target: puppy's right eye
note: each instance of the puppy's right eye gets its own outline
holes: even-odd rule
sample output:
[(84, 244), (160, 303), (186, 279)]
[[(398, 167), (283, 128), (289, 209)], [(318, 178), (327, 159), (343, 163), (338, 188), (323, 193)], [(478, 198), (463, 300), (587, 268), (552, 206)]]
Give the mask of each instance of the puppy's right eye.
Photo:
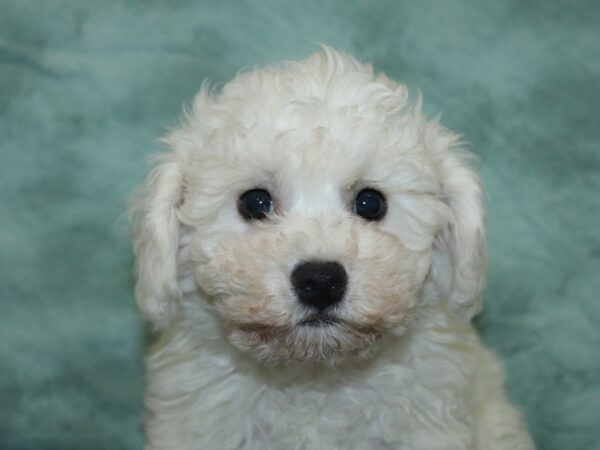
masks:
[(269, 192), (263, 189), (254, 189), (247, 191), (240, 196), (238, 200), (238, 210), (241, 216), (248, 220), (262, 220), (273, 211), (273, 202)]
[(385, 215), (387, 210), (387, 206), (385, 198), (382, 193), (374, 189), (366, 188), (359, 192), (356, 197), (353, 209), (356, 214), (369, 221), (380, 221)]

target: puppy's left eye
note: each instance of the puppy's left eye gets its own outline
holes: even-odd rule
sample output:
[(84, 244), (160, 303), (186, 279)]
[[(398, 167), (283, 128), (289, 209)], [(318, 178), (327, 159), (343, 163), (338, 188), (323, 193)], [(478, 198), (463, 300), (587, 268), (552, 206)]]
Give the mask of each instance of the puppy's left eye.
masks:
[(273, 211), (273, 202), (269, 192), (263, 189), (254, 189), (247, 191), (240, 196), (238, 200), (238, 210), (242, 217), (248, 220), (262, 220)]
[(359, 192), (356, 197), (353, 208), (354, 212), (365, 219), (371, 221), (377, 221), (382, 219), (385, 215), (387, 211), (387, 204), (385, 198), (382, 193), (374, 189), (366, 188)]

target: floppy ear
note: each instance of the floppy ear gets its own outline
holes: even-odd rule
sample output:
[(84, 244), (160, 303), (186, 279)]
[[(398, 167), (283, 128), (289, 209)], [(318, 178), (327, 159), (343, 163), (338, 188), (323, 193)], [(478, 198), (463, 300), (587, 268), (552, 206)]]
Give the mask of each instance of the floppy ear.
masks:
[(181, 198), (181, 189), (182, 177), (178, 163), (174, 154), (166, 154), (154, 160), (157, 164), (134, 199), (129, 213), (137, 219), (137, 227), (134, 239), (134, 251), (136, 258), (137, 281), (135, 295), (137, 303), (146, 318), (159, 327), (165, 326), (177, 315), (178, 301), (180, 294), (177, 282), (177, 254), (179, 246), (179, 226), (176, 210)]
[(469, 154), (451, 147), (442, 159), (440, 167), (441, 182), (444, 199), (450, 211), (448, 223), (438, 234), (434, 242), (434, 254), (432, 276), (449, 303), (450, 310), (463, 320), (468, 321), (482, 309), (482, 293), (485, 281), (486, 263), (486, 245), (482, 199), (482, 189), (479, 177), (469, 166), (467, 162)]

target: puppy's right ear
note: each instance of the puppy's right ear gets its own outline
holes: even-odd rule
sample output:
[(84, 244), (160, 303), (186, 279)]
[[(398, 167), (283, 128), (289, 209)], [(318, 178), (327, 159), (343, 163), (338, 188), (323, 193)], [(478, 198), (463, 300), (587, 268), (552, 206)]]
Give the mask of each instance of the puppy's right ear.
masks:
[(158, 327), (165, 327), (177, 316), (180, 293), (177, 283), (177, 256), (179, 245), (179, 223), (175, 212), (181, 200), (182, 190), (182, 176), (175, 154), (169, 153), (155, 159), (156, 166), (134, 199), (130, 209), (130, 214), (136, 221), (136, 229), (133, 246), (136, 259), (137, 282), (135, 290), (136, 301), (144, 316)]

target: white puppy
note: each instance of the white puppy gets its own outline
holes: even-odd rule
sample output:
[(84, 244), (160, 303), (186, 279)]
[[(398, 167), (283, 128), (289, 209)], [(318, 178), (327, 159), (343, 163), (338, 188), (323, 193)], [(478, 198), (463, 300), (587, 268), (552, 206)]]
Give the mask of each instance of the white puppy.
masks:
[(517, 411), (506, 401), (503, 370), (495, 356), (484, 348), (469, 321), (480, 309), (485, 270), (485, 242), (480, 183), (455, 135), (422, 114), (419, 101), (411, 105), (407, 99), (407, 89), (349, 57), (327, 48), (303, 61), (242, 73), (215, 95), (204, 87), (196, 98), (183, 126), (165, 139), (171, 150), (157, 160), (157, 165), (132, 208), (139, 221), (135, 243), (138, 277), (136, 300), (146, 317), (164, 331), (148, 356), (146, 448), (178, 450), (279, 449), (387, 449), (456, 450), (533, 449), (533, 445)]

